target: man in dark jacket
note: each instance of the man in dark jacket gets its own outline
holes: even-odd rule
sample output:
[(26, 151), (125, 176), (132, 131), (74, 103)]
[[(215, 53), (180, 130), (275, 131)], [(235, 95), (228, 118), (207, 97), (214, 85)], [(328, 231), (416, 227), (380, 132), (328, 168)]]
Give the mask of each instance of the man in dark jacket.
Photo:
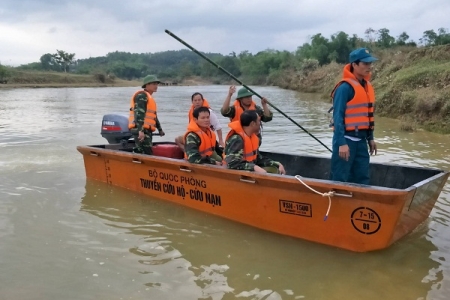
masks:
[(375, 96), (373, 88), (370, 81), (372, 62), (378, 60), (371, 55), (367, 49), (363, 48), (359, 48), (350, 53), (350, 63), (344, 67), (342, 80), (336, 85), (332, 93), (333, 103), (333, 123), (334, 131), (332, 143), (331, 174), (331, 180), (364, 184), (370, 184), (369, 171), (369, 155), (377, 154), (377, 147), (373, 137), (374, 125), (374, 106)]

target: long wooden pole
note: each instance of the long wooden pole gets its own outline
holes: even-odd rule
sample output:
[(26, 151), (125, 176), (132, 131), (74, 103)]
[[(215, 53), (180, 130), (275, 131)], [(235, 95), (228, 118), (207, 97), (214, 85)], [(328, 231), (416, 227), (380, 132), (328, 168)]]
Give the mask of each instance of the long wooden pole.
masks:
[[(184, 41), (168, 30), (165, 30), (165, 32), (187, 47), (194, 52), (209, 62), (217, 68), (232, 78), (241, 85), (247, 89), (255, 95), (260, 98), (263, 98), (259, 94), (246, 85), (237, 78), (232, 74), (210, 59), (203, 54), (201, 53), (191, 46)], [(328, 150), (332, 152), (323, 142), (318, 139), (307, 130), (279, 109), (274, 105), (268, 101), (267, 102), (268, 104), (277, 111), (304, 131), (305, 132), (317, 141)]]

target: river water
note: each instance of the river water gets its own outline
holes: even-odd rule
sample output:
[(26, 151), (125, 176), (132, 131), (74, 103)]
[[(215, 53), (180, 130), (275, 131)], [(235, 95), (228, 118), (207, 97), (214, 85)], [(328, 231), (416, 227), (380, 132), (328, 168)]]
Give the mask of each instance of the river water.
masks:
[[(0, 90), (0, 299), (315, 299), (447, 299), (450, 292), (450, 183), (446, 185), (429, 219), (414, 232), (385, 250), (366, 253), (355, 253), (267, 232), (129, 191), (86, 179), (82, 156), (76, 150), (77, 145), (102, 144), (107, 142), (100, 135), (102, 114), (127, 111), (134, 88), (67, 88), (63, 89), (28, 89)], [(376, 138), (380, 152), (372, 161), (450, 169), (450, 137), (424, 132), (404, 133), (395, 120), (377, 118)], [(166, 136), (155, 140), (172, 140), (185, 131), (191, 93), (201, 91), (217, 113), (227, 92), (227, 86), (161, 87), (155, 96), (159, 109), (158, 113)], [(332, 134), (328, 127), (328, 104), (314, 96), (270, 87), (253, 87), (280, 109), (330, 147)], [(273, 121), (264, 126), (262, 150), (303, 153), (329, 156), (329, 151), (276, 111)], [(220, 117), (226, 134), (227, 119)]]

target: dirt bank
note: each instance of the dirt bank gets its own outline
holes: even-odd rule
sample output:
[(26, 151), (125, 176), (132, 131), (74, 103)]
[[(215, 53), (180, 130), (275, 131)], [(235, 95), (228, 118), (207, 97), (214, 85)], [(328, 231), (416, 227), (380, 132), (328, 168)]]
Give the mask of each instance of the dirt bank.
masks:
[[(373, 55), (380, 59), (374, 65), (372, 81), (376, 94), (376, 115), (394, 118), (401, 120), (401, 128), (409, 130), (423, 128), (430, 131), (449, 134), (450, 130), (450, 45), (443, 46), (412, 48), (403, 48), (375, 51)], [(311, 72), (285, 71), (280, 78), (278, 85), (288, 89), (297, 90), (303, 92), (317, 92), (322, 94), (322, 98), (330, 101), (330, 92), (341, 77), (343, 65), (334, 63), (317, 68)]]

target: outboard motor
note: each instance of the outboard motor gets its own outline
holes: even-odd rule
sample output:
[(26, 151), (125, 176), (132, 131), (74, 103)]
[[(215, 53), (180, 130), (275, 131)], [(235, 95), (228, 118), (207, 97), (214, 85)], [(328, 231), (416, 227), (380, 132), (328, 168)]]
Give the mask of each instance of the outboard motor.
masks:
[[(122, 144), (121, 150), (133, 148), (134, 144), (134, 140), (129, 139), (132, 138), (132, 134), (128, 128), (128, 115), (119, 113), (109, 114), (104, 115), (102, 120), (101, 135), (107, 140), (109, 144)], [(154, 144), (152, 148), (154, 156), (159, 156), (171, 158), (182, 159), (184, 158), (184, 153), (182, 149), (176, 144), (172, 142), (159, 142)]]
[(118, 114), (108, 114), (104, 115), (102, 120), (101, 135), (107, 140), (109, 144), (126, 143), (132, 136), (132, 135), (128, 127), (128, 115), (124, 114), (116, 113)]

